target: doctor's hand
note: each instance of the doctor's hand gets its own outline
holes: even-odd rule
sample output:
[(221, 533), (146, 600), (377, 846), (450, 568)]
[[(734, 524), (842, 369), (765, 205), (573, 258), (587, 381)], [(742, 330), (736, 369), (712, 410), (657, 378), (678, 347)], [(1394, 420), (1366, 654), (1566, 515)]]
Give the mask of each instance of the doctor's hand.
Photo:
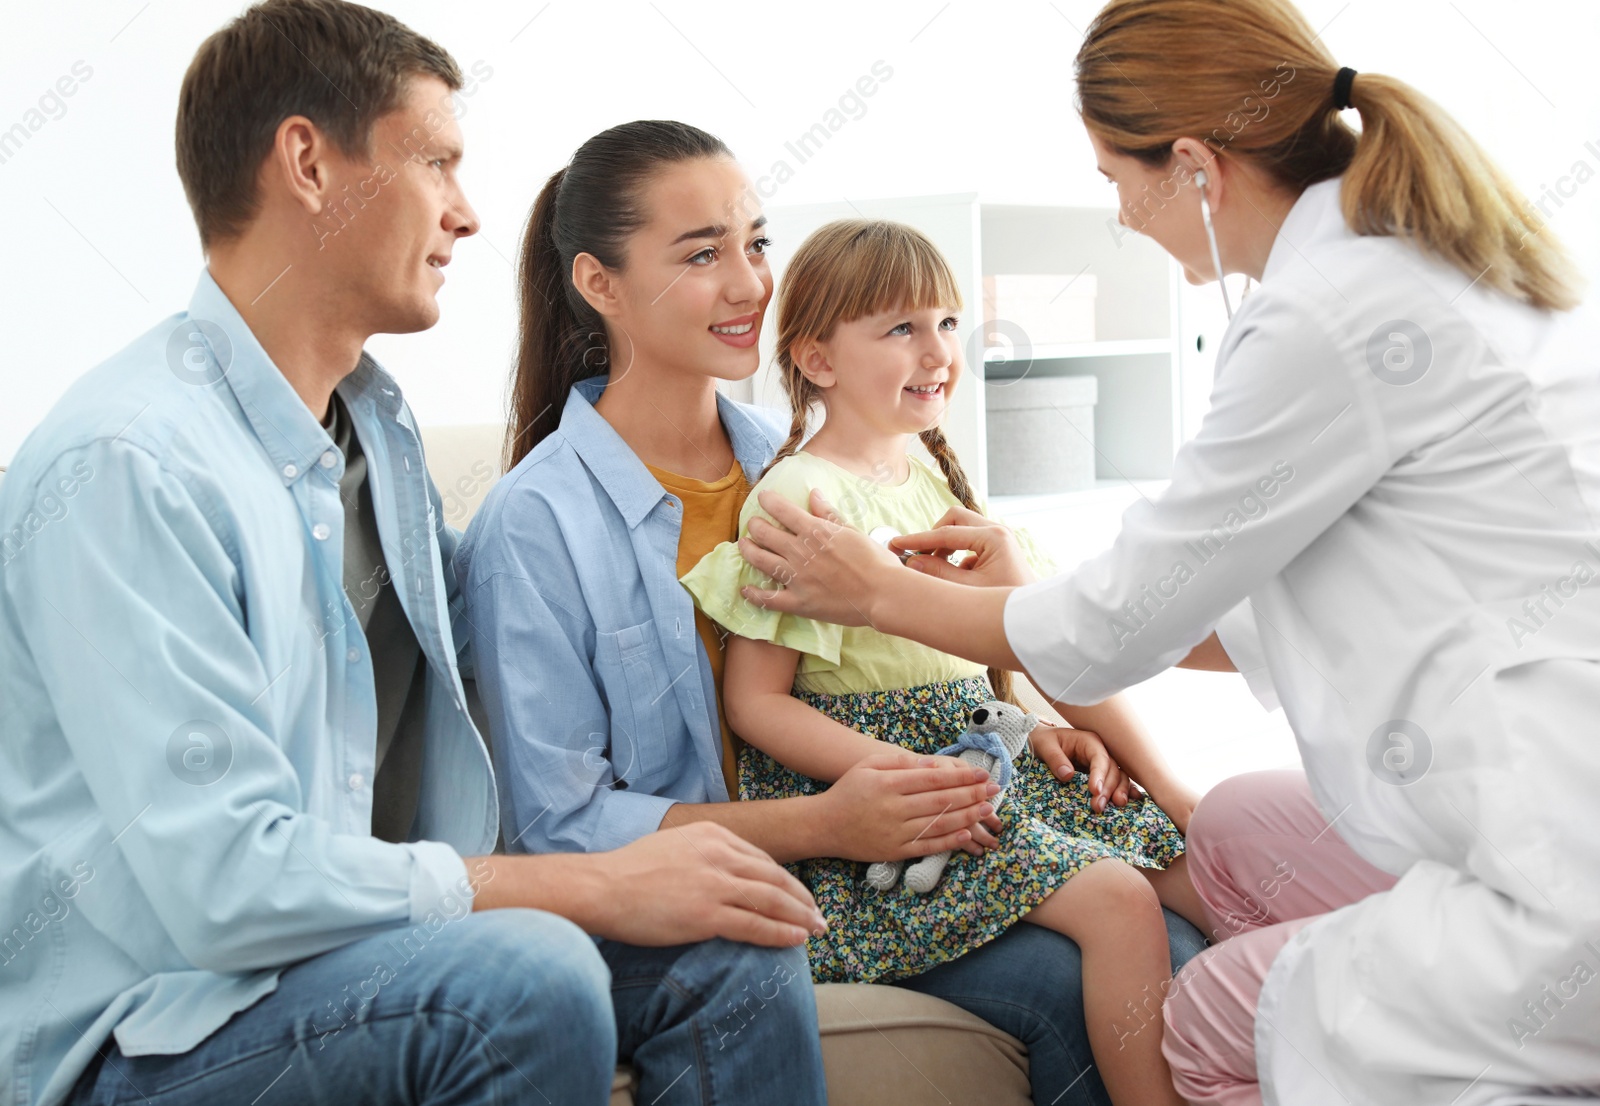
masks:
[(1131, 798), (1138, 798), (1142, 792), (1112, 757), (1097, 734), (1089, 730), (1055, 726), (1041, 723), (1030, 734), (1030, 744), (1035, 755), (1049, 767), (1053, 775), (1061, 782), (1067, 782), (1080, 768), (1088, 771), (1092, 810), (1101, 814), (1112, 804), (1123, 808)]
[[(1018, 586), (1032, 583), (1037, 578), (1010, 528), (965, 507), (955, 507), (946, 512), (932, 530), (893, 538), (889, 545), (896, 551), (916, 550), (919, 554), (906, 562), (909, 567), (942, 579), (979, 586)], [(958, 552), (968, 553), (958, 566), (951, 564), (946, 556)]]
[(779, 591), (771, 592), (748, 586), (741, 590), (742, 596), (759, 607), (846, 626), (868, 626), (869, 598), (884, 575), (904, 571), (896, 556), (861, 532), (838, 522), (838, 513), (818, 491), (811, 491), (810, 512), (771, 492), (759, 492), (759, 504), (779, 522), (777, 526), (759, 517), (752, 519), (747, 537), (739, 541), (739, 548), (746, 561), (781, 585)]

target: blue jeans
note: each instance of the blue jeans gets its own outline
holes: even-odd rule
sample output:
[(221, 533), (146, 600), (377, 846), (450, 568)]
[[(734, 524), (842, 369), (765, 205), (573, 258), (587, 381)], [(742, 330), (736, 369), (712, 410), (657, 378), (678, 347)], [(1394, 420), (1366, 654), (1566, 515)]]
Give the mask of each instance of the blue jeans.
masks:
[[(1073, 940), (1039, 926), (1021, 921), (993, 941), (915, 977), (898, 981), (896, 985), (945, 999), (1021, 1040), (1027, 1046), (1033, 1102), (1038, 1106), (1112, 1106), (1092, 1059), (1083, 1005), (1081, 953)], [(1206, 946), (1200, 931), (1175, 913), (1165, 911), (1174, 972)]]
[(811, 988), (781, 981), (808, 979), (803, 950), (769, 951), (727, 942), (651, 950), (593, 940), (568, 921), (542, 911), (509, 909), (475, 913), (450, 924), (411, 958), (395, 949), (392, 933), (378, 934), (288, 967), (274, 992), (238, 1014), (200, 1045), (185, 1054), (127, 1057), (109, 1040), (97, 1065), (86, 1072), (70, 1099), (72, 1106), (203, 1105), (232, 1102), (269, 1106), (361, 1106), (543, 1103), (603, 1106), (619, 1056), (639, 1067), (644, 1101), (669, 1106), (757, 1100), (811, 1104), (824, 1102), (823, 1080)]
[(776, 950), (715, 939), (698, 944), (662, 949), (639, 948), (602, 940), (600, 950), (610, 968), (620, 1057), (632, 1061), (639, 1075), (638, 1104), (806, 1104), (825, 1106), (826, 1098), (815, 999), (804, 947)]

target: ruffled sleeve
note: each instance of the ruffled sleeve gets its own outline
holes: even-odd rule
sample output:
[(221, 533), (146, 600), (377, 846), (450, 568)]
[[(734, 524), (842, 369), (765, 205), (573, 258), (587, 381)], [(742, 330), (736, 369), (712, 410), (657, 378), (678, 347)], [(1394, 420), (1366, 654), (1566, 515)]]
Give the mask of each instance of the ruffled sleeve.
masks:
[[(770, 642), (817, 658), (807, 667), (814, 671), (839, 667), (843, 627), (761, 608), (743, 598), (741, 588), (748, 586), (774, 591), (774, 581), (745, 562), (735, 542), (723, 542), (701, 559), (681, 580), (700, 610), (725, 630), (742, 637)], [(741, 511), (739, 534), (747, 535), (751, 518), (773, 519), (759, 507), (757, 492), (775, 492), (798, 504), (806, 504), (812, 487), (820, 487), (825, 495), (836, 500), (836, 479), (827, 467), (809, 463), (803, 454), (785, 459), (755, 486)]]

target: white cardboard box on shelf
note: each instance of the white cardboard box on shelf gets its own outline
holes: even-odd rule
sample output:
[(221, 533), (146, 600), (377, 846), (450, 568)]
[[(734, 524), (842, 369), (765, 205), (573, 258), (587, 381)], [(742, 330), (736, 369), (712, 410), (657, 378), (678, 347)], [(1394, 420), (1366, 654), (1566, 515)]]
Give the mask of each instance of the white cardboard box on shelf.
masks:
[[(1014, 326), (1032, 346), (1094, 341), (1097, 280), (1092, 274), (996, 274), (984, 276), (985, 345), (994, 345), (1003, 342), (1015, 345), (1019, 335), (1005, 332)], [(998, 323), (1011, 325), (990, 330), (990, 325)]]
[(1095, 485), (1094, 409), (1099, 394), (1095, 376), (1057, 376), (985, 381), (987, 453), (990, 495), (1031, 495), (1073, 491)]

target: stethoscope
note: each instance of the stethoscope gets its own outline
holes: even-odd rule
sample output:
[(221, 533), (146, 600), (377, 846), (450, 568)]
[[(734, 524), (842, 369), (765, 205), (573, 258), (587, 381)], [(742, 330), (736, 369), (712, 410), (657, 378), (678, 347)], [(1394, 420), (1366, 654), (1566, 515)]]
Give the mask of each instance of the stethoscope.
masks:
[(1223, 274), (1217, 239), (1214, 230), (1211, 210), (1206, 192), (1208, 178), (1205, 170), (1197, 170), (1193, 178), (1199, 189), (1203, 221), (1208, 240), (1215, 273), (1223, 296), (1227, 318), (1231, 322), (1233, 315), (1233, 310)]

